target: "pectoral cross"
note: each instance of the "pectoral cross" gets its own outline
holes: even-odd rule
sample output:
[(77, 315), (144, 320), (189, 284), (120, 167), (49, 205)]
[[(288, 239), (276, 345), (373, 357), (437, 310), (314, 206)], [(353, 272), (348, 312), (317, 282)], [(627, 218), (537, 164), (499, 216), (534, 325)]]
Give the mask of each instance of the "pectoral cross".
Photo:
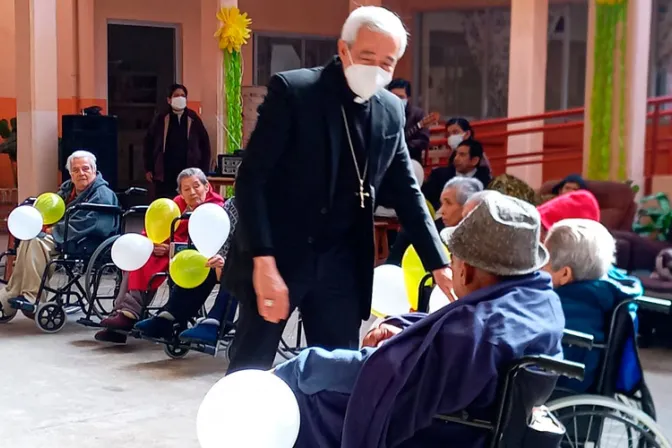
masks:
[(366, 197), (370, 197), (370, 194), (364, 190), (364, 184), (360, 179), (360, 182), (359, 193), (355, 193), (356, 196), (357, 194), (360, 198), (360, 206), (361, 208), (365, 208), (365, 199)]

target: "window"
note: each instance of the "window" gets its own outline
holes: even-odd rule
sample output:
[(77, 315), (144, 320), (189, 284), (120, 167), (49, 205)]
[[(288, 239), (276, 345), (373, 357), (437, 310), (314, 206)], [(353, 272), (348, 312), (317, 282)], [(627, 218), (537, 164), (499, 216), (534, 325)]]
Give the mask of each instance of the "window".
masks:
[[(463, 9), (422, 13), (420, 17), (420, 57), (414, 59), (419, 65), (419, 79), (415, 80), (419, 87), (418, 105), (429, 111), (438, 112), (444, 117), (463, 116), (470, 118), (494, 118), (507, 116), (508, 100), (509, 49), (511, 19), (509, 8), (494, 7), (481, 9)], [(570, 3), (555, 4), (549, 8), (546, 90), (546, 110), (564, 109), (583, 105), (587, 32), (587, 5)]]
[(337, 51), (337, 38), (325, 37), (313, 37), (282, 35), (269, 35), (254, 33), (254, 85), (266, 85), (272, 74), (283, 71), (317, 66), (325, 64)]

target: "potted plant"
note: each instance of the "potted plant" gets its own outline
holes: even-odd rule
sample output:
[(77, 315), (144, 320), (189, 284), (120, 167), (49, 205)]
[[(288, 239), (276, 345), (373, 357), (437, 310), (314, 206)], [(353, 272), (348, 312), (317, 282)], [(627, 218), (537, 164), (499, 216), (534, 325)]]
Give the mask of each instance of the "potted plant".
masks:
[(18, 186), (17, 167), (17, 123), (16, 118), (11, 118), (9, 121), (5, 119), (0, 120), (0, 136), (3, 140), (0, 144), (0, 154), (7, 154), (11, 162), (14, 183), (14, 187)]

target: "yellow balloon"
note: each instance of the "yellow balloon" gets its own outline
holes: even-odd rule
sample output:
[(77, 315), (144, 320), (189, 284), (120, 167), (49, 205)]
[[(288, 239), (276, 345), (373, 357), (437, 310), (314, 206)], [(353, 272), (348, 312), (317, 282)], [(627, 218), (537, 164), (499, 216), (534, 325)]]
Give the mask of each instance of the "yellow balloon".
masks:
[(62, 219), (65, 213), (65, 204), (62, 198), (57, 193), (42, 193), (37, 199), (34, 204), (34, 208), (38, 210), (42, 216), (44, 225), (51, 225), (56, 223)]
[(426, 271), (414, 247), (411, 244), (405, 252), (402, 261), (402, 267), (408, 298), (412, 309), (417, 310), (418, 304), (418, 292), (421, 280), (425, 276)]
[(436, 212), (432, 204), (427, 200), (426, 199), (426, 204), (428, 208), (431, 217), (434, 221), (436, 218)]
[(160, 244), (166, 241), (170, 236), (171, 231), (170, 228), (173, 221), (181, 215), (179, 208), (175, 202), (170, 199), (164, 198), (155, 200), (151, 203), (145, 215), (145, 228), (147, 236), (153, 243)]
[(202, 284), (207, 278), (210, 269), (206, 266), (207, 258), (196, 250), (190, 249), (185, 249), (174, 256), (169, 265), (169, 273), (171, 278), (177, 286), (186, 289), (192, 289)]
[[(409, 303), (413, 310), (417, 310), (418, 306), (419, 292), (420, 284), (423, 278), (427, 273), (414, 247), (411, 244), (406, 251), (402, 259), (402, 269), (404, 273), (404, 277)], [(449, 252), (443, 244), (442, 247), (447, 256), (449, 257)]]

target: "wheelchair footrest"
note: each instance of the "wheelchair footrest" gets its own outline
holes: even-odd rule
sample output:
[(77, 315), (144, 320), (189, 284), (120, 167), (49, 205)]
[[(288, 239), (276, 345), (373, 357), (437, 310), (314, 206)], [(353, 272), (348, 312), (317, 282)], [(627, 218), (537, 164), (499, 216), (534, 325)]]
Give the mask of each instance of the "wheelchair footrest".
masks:
[(81, 318), (76, 321), (76, 322), (81, 325), (92, 328), (103, 328), (101, 327), (100, 322), (96, 322), (90, 319), (85, 318)]

